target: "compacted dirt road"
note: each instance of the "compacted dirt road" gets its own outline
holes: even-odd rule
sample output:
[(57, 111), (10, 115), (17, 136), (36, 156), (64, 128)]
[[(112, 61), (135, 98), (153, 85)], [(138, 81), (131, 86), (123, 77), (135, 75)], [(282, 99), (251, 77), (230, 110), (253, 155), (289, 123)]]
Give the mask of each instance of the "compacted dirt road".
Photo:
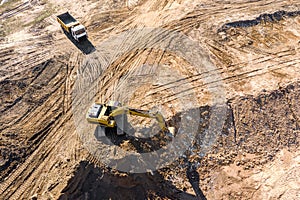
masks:
[[(257, 0), (241, 1), (183, 1), (179, 0), (107, 1), (85, 0), (81, 1), (13, 0), (0, 5), (0, 101), (0, 199), (197, 199), (203, 194), (207, 199), (300, 199), (300, 172), (299, 129), (300, 108), (298, 104), (300, 92), (300, 50), (300, 4), (297, 0), (283, 1), (276, 0), (262, 1)], [(112, 99), (125, 101), (130, 107), (143, 109), (160, 108), (169, 124), (178, 128), (182, 113), (188, 110), (196, 110), (199, 115), (198, 119), (189, 119), (191, 124), (197, 123), (197, 138), (188, 158), (181, 157), (171, 164), (157, 171), (134, 174), (119, 171), (106, 166), (99, 155), (91, 153), (83, 132), (79, 125), (86, 115), (78, 113), (85, 105), (83, 94), (90, 95), (87, 99), (105, 102)], [(67, 10), (88, 28), (89, 40), (79, 44), (64, 34), (56, 20), (57, 15)], [(114, 142), (122, 149), (139, 152), (145, 143), (138, 144), (126, 137)], [(206, 130), (212, 125), (210, 121), (221, 102), (222, 109), (219, 126), (212, 130), (213, 136), (207, 136)], [(136, 126), (147, 125), (148, 121), (133, 118), (131, 123)], [(174, 33), (183, 35), (189, 40), (181, 40), (172, 44)], [(200, 45), (196, 52), (191, 50), (185, 41)], [(191, 171), (188, 163), (197, 163)], [(175, 52), (184, 52), (187, 57)]]

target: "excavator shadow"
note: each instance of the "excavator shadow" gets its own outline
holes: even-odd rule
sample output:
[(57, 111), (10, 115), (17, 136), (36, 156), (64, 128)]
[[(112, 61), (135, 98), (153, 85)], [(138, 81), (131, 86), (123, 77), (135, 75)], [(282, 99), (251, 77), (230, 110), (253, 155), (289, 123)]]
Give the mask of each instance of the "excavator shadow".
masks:
[(139, 153), (143, 153), (152, 152), (158, 150), (172, 141), (173, 138), (169, 135), (165, 133), (161, 132), (158, 133), (151, 137), (145, 137), (141, 138), (137, 137), (134, 136), (134, 130), (129, 123), (126, 127), (130, 127), (130, 134), (127, 134), (121, 130), (116, 127), (115, 128), (111, 128), (99, 126), (95, 129), (94, 135), (97, 140), (105, 144), (110, 145), (112, 144), (120, 147), (124, 141), (126, 141), (131, 144), (132, 148)]
[(64, 33), (67, 37), (81, 52), (86, 55), (93, 53), (96, 49), (94, 45), (90, 42), (88, 38), (83, 39), (79, 42), (78, 42), (72, 37), (70, 33), (69, 33), (63, 29), (62, 29)]
[(187, 200), (200, 199), (194, 195), (190, 194), (178, 189), (171, 181), (167, 180), (158, 172), (153, 172), (153, 174), (148, 173), (128, 174), (125, 176), (120, 173), (115, 173), (115, 171), (105, 167), (99, 167), (86, 161), (81, 161), (73, 176), (69, 181), (66, 187), (63, 189), (62, 194), (59, 198), (60, 200), (83, 199), (95, 200), (98, 199), (117, 199), (121, 200), (134, 199), (138, 200), (151, 199), (179, 199)]

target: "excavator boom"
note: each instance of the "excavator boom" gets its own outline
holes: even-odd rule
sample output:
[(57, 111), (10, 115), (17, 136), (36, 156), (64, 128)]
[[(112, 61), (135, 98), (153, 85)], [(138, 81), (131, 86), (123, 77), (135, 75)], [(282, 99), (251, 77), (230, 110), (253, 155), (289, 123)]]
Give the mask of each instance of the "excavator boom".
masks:
[(131, 115), (143, 117), (156, 119), (160, 127), (163, 131), (167, 130), (166, 124), (164, 119), (161, 113), (159, 112), (154, 112), (143, 110), (136, 109), (124, 107), (119, 107), (111, 112), (110, 117), (114, 117), (118, 115), (125, 114), (129, 114)]

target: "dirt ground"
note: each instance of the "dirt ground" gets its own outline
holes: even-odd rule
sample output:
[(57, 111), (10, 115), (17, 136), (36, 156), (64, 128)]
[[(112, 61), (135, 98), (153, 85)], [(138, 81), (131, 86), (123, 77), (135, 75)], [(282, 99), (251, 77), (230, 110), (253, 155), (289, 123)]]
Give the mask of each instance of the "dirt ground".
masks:
[[(300, 3), (296, 0), (283, 1), (275, 0), (224, 1), (158, 0), (105, 1), (85, 0), (77, 1), (57, 0), (12, 0), (0, 5), (0, 199), (199, 199), (202, 194), (208, 199), (300, 199), (300, 153), (299, 144), (300, 108), (298, 103), (300, 92), (300, 50)], [(103, 101), (125, 98), (129, 107), (147, 109), (159, 106), (168, 122), (176, 127), (180, 114), (186, 109), (196, 110), (200, 115), (197, 139), (189, 158), (180, 157), (170, 165), (156, 171), (136, 174), (125, 173), (108, 167), (88, 151), (78, 128), (79, 119), (73, 105), (82, 97), (76, 93), (84, 68), (101, 74), (97, 77), (98, 89), (91, 98)], [(152, 48), (144, 48), (148, 45), (160, 45), (170, 40), (171, 35), (157, 35), (157, 29), (183, 34), (202, 47), (200, 52), (192, 52), (193, 58), (203, 54), (203, 61), (215, 67), (199, 72), (192, 63), (173, 52)], [(77, 43), (64, 33), (56, 20), (56, 16), (67, 10), (88, 28), (89, 40), (82, 44)], [(214, 87), (222, 88), (220, 99), (224, 100), (224, 124), (216, 131), (216, 138), (211, 138), (209, 148), (204, 148), (204, 134), (210, 125), (209, 121), (216, 106), (212, 93)], [(129, 30), (133, 30), (132, 35), (119, 43), (110, 43), (110, 40)], [(121, 137), (120, 147), (127, 150), (135, 150), (135, 143)], [(147, 75), (160, 70), (164, 79), (150, 84), (146, 81), (157, 79)], [(108, 62), (105, 58), (117, 54), (117, 59), (104, 68)], [(140, 83), (137, 87), (121, 87), (129, 82)], [(188, 163), (197, 163), (196, 168), (190, 171)], [(148, 122), (132, 120), (137, 125), (144, 125)], [(142, 79), (130, 80), (132, 74)], [(125, 49), (132, 44), (136, 49)]]

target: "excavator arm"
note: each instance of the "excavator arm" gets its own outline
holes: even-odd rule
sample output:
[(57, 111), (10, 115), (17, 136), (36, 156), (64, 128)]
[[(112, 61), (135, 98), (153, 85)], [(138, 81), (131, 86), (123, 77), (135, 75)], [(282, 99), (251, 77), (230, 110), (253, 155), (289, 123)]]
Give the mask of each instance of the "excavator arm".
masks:
[(154, 112), (142, 110), (129, 108), (125, 107), (118, 107), (118, 108), (114, 110), (110, 113), (109, 117), (113, 117), (124, 114), (129, 114), (131, 115), (144, 117), (156, 119), (161, 129), (164, 131), (168, 130), (166, 126), (165, 120), (160, 112)]

